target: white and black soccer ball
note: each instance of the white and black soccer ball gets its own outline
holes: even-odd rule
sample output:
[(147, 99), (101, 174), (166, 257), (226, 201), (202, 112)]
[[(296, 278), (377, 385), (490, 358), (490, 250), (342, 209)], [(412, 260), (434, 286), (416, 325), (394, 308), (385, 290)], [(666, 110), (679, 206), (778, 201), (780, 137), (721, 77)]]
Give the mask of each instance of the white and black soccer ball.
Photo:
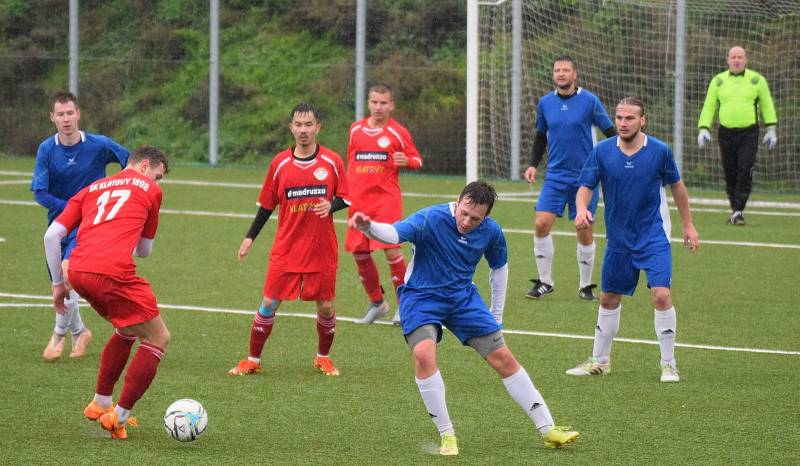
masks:
[(208, 415), (202, 404), (195, 400), (191, 399), (181, 399), (172, 403), (167, 409), (164, 416), (164, 427), (171, 437), (182, 442), (192, 442), (201, 436), (206, 431), (208, 420)]

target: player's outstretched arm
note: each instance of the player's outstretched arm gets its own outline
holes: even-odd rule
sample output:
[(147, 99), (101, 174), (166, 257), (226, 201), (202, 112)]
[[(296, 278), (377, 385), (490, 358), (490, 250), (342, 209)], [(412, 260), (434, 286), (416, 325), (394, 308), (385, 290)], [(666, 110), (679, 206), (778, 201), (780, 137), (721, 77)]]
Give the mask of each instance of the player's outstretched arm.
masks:
[(575, 224), (578, 229), (587, 229), (594, 221), (592, 213), (588, 209), (588, 205), (592, 197), (593, 191), (585, 186), (581, 186), (576, 195), (576, 211)]
[(363, 232), (369, 238), (389, 244), (399, 244), (399, 235), (394, 226), (390, 224), (371, 221), (369, 216), (357, 211), (348, 221), (348, 225)]
[(682, 220), (683, 228), (683, 235), (684, 245), (695, 252), (699, 246), (699, 236), (693, 223), (689, 206), (688, 193), (682, 180), (670, 185), (673, 198)]
[(64, 303), (64, 299), (68, 296), (69, 291), (64, 281), (61, 256), (61, 241), (68, 233), (67, 229), (57, 221), (54, 221), (47, 230), (44, 236), (44, 240), (45, 252), (48, 266), (51, 276), (53, 291), (53, 302), (56, 313), (63, 314), (67, 311)]

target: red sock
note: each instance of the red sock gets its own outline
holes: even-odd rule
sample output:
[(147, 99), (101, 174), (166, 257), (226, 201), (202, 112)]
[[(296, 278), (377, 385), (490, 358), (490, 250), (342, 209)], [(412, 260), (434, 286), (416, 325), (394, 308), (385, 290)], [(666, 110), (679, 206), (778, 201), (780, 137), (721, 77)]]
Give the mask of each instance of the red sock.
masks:
[(255, 358), (260, 358), (264, 346), (272, 330), (275, 316), (266, 317), (262, 316), (257, 312), (255, 316), (251, 330), (250, 339), (250, 348), (249, 356)]
[(393, 261), (388, 261), (389, 266), (391, 275), (391, 280), (394, 286), (395, 292), (397, 292), (397, 288), (404, 283), (404, 279), (406, 272), (406, 265), (402, 254)]
[(156, 374), (158, 365), (163, 355), (163, 349), (151, 344), (142, 342), (136, 352), (126, 373), (124, 386), (118, 402), (118, 405), (122, 408), (131, 410), (136, 402), (140, 399), (150, 385)]
[(318, 354), (324, 356), (328, 355), (334, 339), (336, 323), (336, 316), (335, 312), (329, 317), (325, 317), (320, 314), (317, 315), (317, 322), (316, 324), (318, 336)]
[(105, 346), (101, 354), (96, 387), (96, 393), (100, 395), (111, 396), (115, 385), (119, 378), (129, 358), (132, 346), (137, 337), (123, 335), (115, 331)]
[(357, 267), (359, 276), (371, 302), (378, 302), (383, 300), (383, 292), (380, 283), (377, 267), (369, 252), (365, 253), (354, 253), (354, 257)]

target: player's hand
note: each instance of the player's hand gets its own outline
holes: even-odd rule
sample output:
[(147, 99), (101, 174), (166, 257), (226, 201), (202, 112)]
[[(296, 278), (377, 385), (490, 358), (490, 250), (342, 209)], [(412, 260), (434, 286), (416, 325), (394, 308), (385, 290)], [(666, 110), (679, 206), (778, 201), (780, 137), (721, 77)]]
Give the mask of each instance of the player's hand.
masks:
[(254, 240), (250, 238), (245, 238), (241, 244), (238, 253), (238, 260), (243, 261), (247, 255), (250, 248)]
[(368, 230), (371, 224), (371, 220), (369, 216), (360, 212), (355, 212), (348, 220), (348, 227), (362, 231)]
[(698, 134), (697, 143), (698, 141), (698, 147), (702, 149), (703, 148), (705, 147), (706, 143), (710, 142), (711, 140), (711, 136), (708, 130), (706, 129), (701, 129)]
[(777, 143), (777, 136), (775, 126), (767, 127), (765, 135), (763, 139), (763, 144), (767, 146), (768, 150), (772, 150)]
[(588, 229), (593, 222), (594, 221), (592, 213), (586, 209), (578, 209), (575, 219), (576, 228), (581, 230)]
[(53, 302), (54, 308), (57, 313), (62, 315), (66, 314), (66, 307), (64, 301), (69, 295), (70, 291), (64, 283), (52, 286), (53, 294)]
[(536, 167), (530, 166), (525, 170), (525, 171), (523, 175), (524, 179), (529, 183), (534, 183), (536, 178), (536, 174), (537, 170)]
[(690, 224), (683, 227), (683, 233), (684, 245), (688, 248), (694, 253), (696, 252), (699, 246), (699, 236), (693, 224)]
[(395, 166), (402, 167), (407, 167), (409, 163), (409, 160), (407, 156), (404, 152), (396, 152), (392, 154), (392, 155), (394, 163)]
[(312, 209), (320, 218), (325, 218), (329, 215), (332, 205), (328, 200), (324, 198), (320, 198), (320, 202), (314, 205)]

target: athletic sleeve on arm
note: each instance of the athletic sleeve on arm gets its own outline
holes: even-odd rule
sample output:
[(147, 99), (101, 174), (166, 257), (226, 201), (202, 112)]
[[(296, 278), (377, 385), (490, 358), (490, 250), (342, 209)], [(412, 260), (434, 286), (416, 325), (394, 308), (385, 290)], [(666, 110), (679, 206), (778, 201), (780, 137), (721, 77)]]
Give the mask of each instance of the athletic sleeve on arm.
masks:
[(491, 291), (491, 311), (497, 322), (502, 323), (508, 280), (508, 263), (496, 269), (490, 269), (489, 280)]
[(543, 132), (537, 131), (534, 141), (530, 166), (537, 167), (543, 159), (547, 144), (547, 135)]
[(767, 81), (763, 78), (759, 80), (758, 89), (759, 108), (760, 108), (763, 121), (766, 126), (776, 125), (778, 121), (776, 112)]
[(67, 202), (59, 198), (52, 195), (46, 190), (42, 189), (34, 190), (34, 197), (37, 203), (46, 208), (52, 210), (56, 210), (60, 211), (64, 209), (67, 203)]
[(266, 209), (262, 207), (259, 207), (257, 212), (245, 237), (250, 239), (255, 240), (271, 215), (272, 210)]
[(152, 251), (154, 241), (153, 239), (149, 239), (142, 237), (139, 241), (134, 251), (134, 255), (138, 257), (146, 257), (150, 255)]
[(331, 213), (336, 212), (350, 206), (350, 203), (346, 200), (336, 195), (331, 203), (331, 207), (330, 211)]
[(394, 225), (390, 224), (372, 221), (368, 230), (363, 230), (364, 234), (370, 238), (387, 244), (398, 244), (400, 241), (398, 233)]
[(722, 79), (716, 76), (711, 81), (708, 87), (707, 94), (700, 115), (698, 125), (698, 129), (707, 129), (712, 126), (714, 117), (718, 108), (717, 89), (718, 88), (717, 81)]
[(54, 221), (48, 228), (44, 236), (44, 244), (47, 263), (50, 272), (51, 280), (53, 285), (58, 285), (64, 282), (61, 264), (62, 258), (61, 241), (68, 235), (68, 231), (59, 221)]

